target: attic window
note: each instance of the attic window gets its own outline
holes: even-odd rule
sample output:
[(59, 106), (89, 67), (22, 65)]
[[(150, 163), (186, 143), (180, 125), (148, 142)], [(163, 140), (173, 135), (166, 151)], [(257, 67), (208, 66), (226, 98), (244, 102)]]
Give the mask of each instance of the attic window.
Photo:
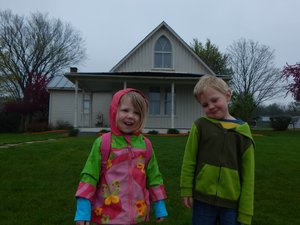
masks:
[(155, 44), (154, 53), (154, 67), (157, 68), (172, 68), (172, 47), (170, 42), (165, 36), (161, 36), (157, 41)]

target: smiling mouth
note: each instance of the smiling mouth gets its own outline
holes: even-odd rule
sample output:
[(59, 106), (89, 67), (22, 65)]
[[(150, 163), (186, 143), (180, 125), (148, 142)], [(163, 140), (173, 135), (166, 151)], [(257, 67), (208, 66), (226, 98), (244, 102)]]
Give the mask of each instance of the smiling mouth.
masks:
[(133, 126), (135, 124), (131, 122), (125, 122), (123, 123), (127, 126)]

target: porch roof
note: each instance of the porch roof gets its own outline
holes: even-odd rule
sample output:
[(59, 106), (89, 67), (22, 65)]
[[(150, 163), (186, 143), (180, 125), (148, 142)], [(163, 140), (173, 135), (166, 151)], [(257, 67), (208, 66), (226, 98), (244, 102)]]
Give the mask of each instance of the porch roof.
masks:
[[(88, 72), (90, 73), (74, 72), (66, 73), (64, 77), (68, 78), (74, 85), (77, 80), (78, 82), (78, 87), (85, 90), (90, 91), (100, 91), (111, 90), (112, 84), (128, 82), (133, 83), (155, 83), (157, 84), (174, 82), (175, 83), (186, 84), (190, 84), (194, 85), (204, 74), (177, 73), (167, 71), (165, 72), (106, 72), (100, 73)], [(229, 77), (227, 76), (218, 76), (228, 81)]]

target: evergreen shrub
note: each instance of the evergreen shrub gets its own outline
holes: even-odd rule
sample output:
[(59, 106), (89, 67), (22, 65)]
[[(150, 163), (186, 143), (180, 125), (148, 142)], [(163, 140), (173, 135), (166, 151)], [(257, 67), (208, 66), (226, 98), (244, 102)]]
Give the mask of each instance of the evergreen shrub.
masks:
[(149, 133), (147, 134), (158, 134), (160, 133), (156, 130), (151, 130), (147, 132)]
[(179, 130), (178, 130), (174, 128), (169, 128), (167, 132), (167, 134), (179, 134)]
[(292, 118), (289, 116), (272, 116), (274, 117), (270, 117), (270, 120), (271, 128), (274, 130), (280, 131), (287, 130), (288, 127), (290, 123)]

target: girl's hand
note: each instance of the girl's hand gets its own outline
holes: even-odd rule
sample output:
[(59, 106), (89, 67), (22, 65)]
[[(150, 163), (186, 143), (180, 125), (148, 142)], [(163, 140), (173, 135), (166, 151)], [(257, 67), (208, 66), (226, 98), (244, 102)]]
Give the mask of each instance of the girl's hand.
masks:
[(182, 201), (185, 206), (185, 207), (190, 208), (192, 208), (193, 204), (193, 198), (191, 197), (184, 197), (183, 196)]
[(164, 217), (160, 217), (162, 218), (158, 218), (157, 217), (156, 222), (162, 222), (164, 219)]
[(90, 225), (90, 222), (88, 221), (76, 221), (76, 225)]

